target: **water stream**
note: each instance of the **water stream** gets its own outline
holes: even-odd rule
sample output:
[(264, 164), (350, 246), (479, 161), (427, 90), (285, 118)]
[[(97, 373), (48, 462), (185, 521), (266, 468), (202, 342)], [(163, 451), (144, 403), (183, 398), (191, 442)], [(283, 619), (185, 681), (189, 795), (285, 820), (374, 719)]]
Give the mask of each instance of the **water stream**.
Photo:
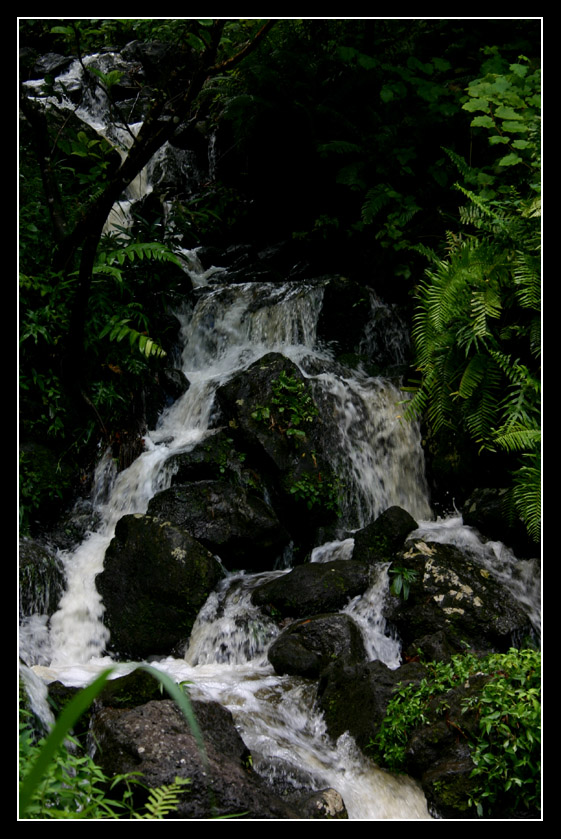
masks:
[[(317, 403), (338, 429), (339, 443), (333, 447), (333, 468), (344, 481), (342, 533), (365, 525), (394, 503), (408, 510), (421, 525), (419, 536), (430, 530), (431, 538), (467, 538), (460, 520), (448, 525), (431, 522), (418, 428), (401, 420), (403, 394), (393, 382), (337, 366), (328, 349), (317, 344), (316, 326), (324, 288), (321, 281), (220, 285), (220, 268), (204, 272), (195, 252), (184, 252), (185, 267), (198, 291), (196, 304), (179, 313), (183, 345), (181, 366), (191, 385), (187, 392), (161, 415), (158, 425), (145, 436), (145, 450), (126, 471), (116, 474), (107, 455), (98, 466), (93, 502), (102, 522), (73, 553), (60, 553), (66, 573), (66, 590), (48, 628), (44, 620), (30, 621), (25, 632), (26, 658), (34, 677), (44, 684), (56, 679), (67, 685), (83, 686), (111, 661), (105, 652), (108, 635), (103, 623), (103, 604), (94, 584), (118, 521), (125, 514), (146, 512), (151, 497), (172, 483), (166, 463), (172, 455), (189, 450), (210, 434), (214, 395), (220, 385), (269, 351), (281, 352), (297, 364), (313, 388)], [(425, 798), (417, 784), (409, 779), (390, 775), (368, 762), (346, 734), (333, 744), (314, 705), (314, 682), (275, 674), (267, 659), (267, 649), (280, 630), (250, 603), (251, 589), (266, 577), (286, 573), (282, 568), (263, 575), (229, 574), (200, 611), (185, 657), (164, 659), (155, 665), (178, 680), (192, 682), (192, 696), (216, 700), (230, 709), (258, 772), (273, 778), (277, 775), (319, 788), (332, 787), (341, 793), (351, 819), (428, 819)], [(399, 665), (399, 644), (386, 633), (380, 607), (388, 585), (386, 569), (382, 568), (368, 593), (346, 607), (361, 627), (369, 656), (394, 668)], [(351, 557), (352, 539), (342, 539), (315, 548), (312, 562)], [(489, 561), (508, 577), (508, 558), (497, 549)], [(129, 671), (135, 663), (118, 665), (118, 673)]]

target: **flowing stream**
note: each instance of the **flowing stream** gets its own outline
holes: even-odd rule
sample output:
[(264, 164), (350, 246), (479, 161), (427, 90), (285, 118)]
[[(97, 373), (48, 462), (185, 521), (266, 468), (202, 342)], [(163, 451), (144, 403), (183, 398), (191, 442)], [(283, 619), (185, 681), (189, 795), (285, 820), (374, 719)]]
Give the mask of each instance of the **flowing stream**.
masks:
[[(108, 636), (103, 623), (103, 604), (94, 584), (118, 521), (124, 514), (145, 512), (153, 495), (171, 484), (172, 475), (165, 464), (172, 455), (189, 450), (214, 431), (212, 421), (214, 396), (219, 386), (269, 351), (281, 352), (297, 364), (312, 386), (319, 408), (327, 413), (340, 438), (333, 448), (333, 468), (344, 484), (342, 532), (362, 527), (391, 505), (404, 506), (420, 523), (419, 536), (430, 530), (431, 538), (471, 539), (476, 552), (478, 539), (457, 520), (441, 525), (431, 521), (418, 428), (401, 420), (403, 393), (390, 381), (347, 370), (334, 362), (328, 348), (317, 345), (316, 326), (324, 289), (322, 281), (220, 285), (220, 268), (204, 272), (195, 251), (184, 253), (185, 267), (197, 289), (195, 305), (177, 314), (182, 324), (182, 369), (191, 385), (187, 392), (161, 415), (158, 425), (145, 437), (145, 450), (126, 471), (116, 474), (109, 456), (99, 463), (93, 502), (102, 522), (73, 553), (60, 553), (66, 576), (66, 590), (48, 627), (39, 615), (21, 633), (38, 704), (41, 700), (41, 686), (57, 678), (66, 685), (83, 686), (112, 661), (105, 653)], [(286, 573), (286, 567), (263, 574), (229, 574), (212, 594), (198, 616), (185, 657), (161, 660), (155, 665), (179, 681), (190, 681), (192, 697), (216, 700), (231, 710), (238, 728), (253, 756), (254, 768), (266, 776), (292, 779), (294, 784), (336, 788), (342, 796), (351, 819), (430, 819), (422, 791), (414, 781), (384, 772), (365, 759), (347, 734), (333, 744), (314, 705), (314, 682), (275, 674), (267, 659), (267, 648), (280, 630), (250, 603), (251, 589), (268, 577)], [(399, 665), (399, 644), (386, 633), (380, 609), (388, 586), (387, 569), (382, 568), (368, 592), (346, 607), (361, 627), (369, 656), (394, 668)], [(353, 540), (342, 536), (341, 540), (317, 546), (312, 562), (351, 557)], [(497, 550), (487, 561), (508, 576), (508, 559)], [(118, 674), (132, 670), (134, 663), (117, 665)], [(387, 338), (399, 346), (398, 334)], [(372, 307), (383, 305), (373, 297)]]

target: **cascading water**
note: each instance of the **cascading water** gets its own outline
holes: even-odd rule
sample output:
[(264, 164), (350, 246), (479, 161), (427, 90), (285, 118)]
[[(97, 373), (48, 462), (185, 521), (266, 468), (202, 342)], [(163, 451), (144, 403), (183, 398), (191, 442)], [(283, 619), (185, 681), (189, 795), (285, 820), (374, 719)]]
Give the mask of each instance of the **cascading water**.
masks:
[[(152, 496), (171, 483), (165, 462), (176, 452), (188, 450), (208, 435), (215, 390), (235, 373), (271, 350), (283, 353), (299, 364), (318, 392), (318, 402), (337, 414), (341, 432), (337, 469), (341, 472), (346, 451), (348, 494), (362, 498), (357, 506), (347, 501), (349, 516), (360, 519), (393, 503), (400, 503), (403, 485), (415, 487), (408, 504), (418, 514), (429, 514), (423, 482), (416, 484), (418, 440), (411, 426), (404, 435), (397, 419), (399, 392), (391, 385), (372, 379), (352, 380), (346, 371), (337, 373), (328, 353), (315, 348), (315, 326), (322, 296), (321, 283), (273, 285), (242, 284), (231, 287), (203, 287), (194, 310), (182, 315), (184, 341), (183, 370), (192, 384), (185, 395), (163, 413), (156, 429), (145, 437), (146, 451), (127, 469), (116, 476), (107, 460), (99, 465), (96, 504), (104, 523), (70, 555), (63, 555), (68, 586), (50, 626), (51, 666), (33, 668), (47, 680), (57, 678), (69, 685), (84, 685), (108, 660), (104, 653), (108, 633), (103, 624), (103, 605), (94, 584), (120, 516), (145, 512)], [(307, 680), (276, 676), (267, 660), (267, 648), (280, 630), (250, 603), (251, 589), (265, 578), (286, 572), (274, 571), (264, 575), (229, 575), (201, 610), (184, 660), (170, 658), (156, 664), (178, 680), (192, 682), (192, 696), (216, 700), (231, 710), (245, 742), (254, 755), (254, 767), (263, 774), (283, 773), (283, 777), (336, 788), (343, 796), (351, 818), (428, 818), (424, 797), (413, 781), (395, 778), (369, 764), (346, 736), (333, 746), (327, 737), (321, 717), (314, 711), (313, 687)], [(394, 668), (399, 662), (399, 647), (385, 635), (379, 607), (388, 583), (383, 572), (361, 604), (349, 604), (348, 610), (363, 628), (368, 652)], [(317, 547), (313, 562), (352, 555), (352, 538)], [(402, 465), (397, 471), (387, 468), (383, 484), (375, 473), (376, 445), (381, 440), (381, 452), (390, 441), (387, 465), (395, 455)], [(377, 423), (367, 424), (368, 410), (376, 399)], [(329, 375), (308, 373), (327, 363), (331, 368)]]
[[(145, 437), (145, 450), (130, 467), (117, 475), (108, 456), (99, 465), (93, 502), (103, 522), (73, 553), (61, 553), (66, 575), (66, 590), (51, 621), (49, 634), (42, 620), (35, 653), (26, 632), (26, 661), (44, 682), (58, 679), (68, 685), (83, 686), (111, 661), (105, 654), (108, 635), (103, 623), (103, 604), (94, 584), (119, 519), (128, 513), (145, 513), (152, 497), (172, 483), (166, 464), (172, 455), (189, 450), (214, 431), (211, 426), (215, 390), (267, 352), (280, 352), (296, 363), (312, 387), (317, 404), (339, 437), (333, 447), (333, 469), (344, 485), (342, 531), (362, 527), (391, 505), (404, 507), (435, 536), (442, 532), (431, 522), (418, 429), (400, 419), (403, 394), (391, 381), (350, 371), (335, 364), (328, 348), (318, 346), (316, 328), (324, 290), (323, 281), (219, 285), (220, 268), (203, 271), (195, 252), (183, 252), (185, 268), (197, 290), (195, 306), (178, 314), (182, 324), (182, 368), (191, 385), (185, 394), (162, 414), (157, 427)], [(278, 570), (259, 575), (229, 574), (208, 600), (198, 616), (184, 659), (164, 659), (155, 665), (179, 681), (190, 681), (192, 698), (214, 699), (230, 709), (259, 773), (318, 788), (333, 787), (341, 793), (351, 819), (429, 819), (423, 794), (414, 782), (382, 771), (366, 760), (346, 734), (331, 744), (321, 717), (314, 709), (314, 685), (308, 680), (276, 675), (267, 659), (267, 648), (279, 632), (277, 625), (252, 606), (249, 594), (259, 582), (287, 571)], [(394, 668), (399, 665), (399, 644), (385, 633), (381, 604), (388, 587), (387, 568), (381, 567), (368, 592), (345, 607), (362, 629), (368, 655)], [(352, 556), (352, 538), (317, 546), (311, 561), (320, 562)], [(119, 665), (118, 674), (135, 666)], [(373, 334), (364, 337), (372, 346)], [(88, 112), (89, 125), (96, 122)]]

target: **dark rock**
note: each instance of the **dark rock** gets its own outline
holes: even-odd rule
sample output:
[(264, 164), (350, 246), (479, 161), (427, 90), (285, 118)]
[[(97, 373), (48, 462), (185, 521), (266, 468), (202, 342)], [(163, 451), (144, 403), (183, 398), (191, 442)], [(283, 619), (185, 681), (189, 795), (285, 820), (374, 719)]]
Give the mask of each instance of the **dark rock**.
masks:
[(104, 620), (111, 633), (110, 649), (121, 657), (137, 660), (151, 655), (170, 654), (187, 640), (198, 612), (223, 573), (219, 563), (213, 555), (184, 530), (169, 523), (141, 515), (127, 515), (120, 520), (116, 528), (115, 535), (106, 552), (104, 570), (96, 579), (96, 585), (106, 608)]
[(318, 339), (337, 348), (338, 353), (359, 353), (361, 339), (364, 337), (365, 330), (371, 316), (370, 296), (371, 292), (366, 288), (344, 277), (338, 277), (330, 280), (325, 289), (322, 306), (318, 322)]
[(426, 710), (425, 721), (411, 732), (406, 749), (405, 771), (420, 780), (430, 809), (443, 818), (474, 818), (474, 809), (468, 806), (470, 795), (478, 782), (470, 777), (474, 767), (468, 742), (477, 735), (479, 724), (479, 712), (477, 707), (467, 711), (463, 708), (464, 700), (479, 694), (491, 676), (474, 675), (463, 684), (434, 699)]
[[(310, 388), (297, 366), (279, 353), (269, 353), (217, 390), (216, 399), (221, 411), (220, 423), (237, 429), (248, 457), (248, 466), (253, 465), (272, 489), (273, 502), (281, 521), (296, 540), (313, 544), (315, 530), (334, 521), (337, 515), (336, 480), (324, 451), (325, 433)], [(282, 379), (299, 391), (291, 393), (287, 388), (280, 400), (275, 388)]]
[[(171, 700), (162, 700), (129, 710), (103, 709), (94, 716), (92, 732), (98, 745), (95, 760), (108, 775), (141, 771), (143, 783), (150, 789), (173, 783), (176, 777), (189, 779), (176, 810), (167, 818), (184, 819), (207, 819), (238, 814), (251, 819), (300, 818), (298, 812), (268, 790), (264, 782), (250, 771), (249, 752), (236, 730), (230, 712), (216, 703), (192, 702), (192, 707), (204, 744), (203, 749), (188, 723)], [(145, 803), (148, 791), (133, 785), (134, 807), (139, 811)]]
[(411, 582), (408, 599), (390, 595), (384, 610), (385, 617), (398, 633), (404, 648), (414, 648), (418, 639), (420, 643), (428, 636), (444, 633), (449, 643), (455, 647), (463, 643), (472, 649), (483, 652), (505, 652), (512, 646), (516, 646), (516, 639), (531, 633), (530, 621), (522, 607), (504, 585), (492, 577), (489, 571), (469, 559), (467, 555), (454, 546), (418, 540), (407, 550), (398, 553), (394, 565), (416, 572), (416, 578)]
[(245, 490), (257, 489), (261, 495), (262, 483), (258, 474), (252, 469), (245, 469), (246, 454), (237, 443), (237, 435), (230, 429), (219, 429), (194, 447), (191, 451), (178, 453), (169, 458), (166, 462), (166, 467), (172, 474), (172, 485), (183, 484), (200, 481), (225, 479), (236, 485), (243, 486)]
[(349, 560), (336, 560), (331, 562), (306, 564), (296, 567), (286, 574), (256, 588), (252, 595), (252, 602), (257, 606), (276, 609), (284, 616), (303, 617), (339, 611), (354, 597), (365, 592), (370, 583), (370, 573), (367, 565)]
[(348, 665), (366, 660), (366, 654), (361, 633), (357, 625), (350, 616), (342, 614), (329, 614), (315, 616), (294, 622), (277, 638), (268, 651), (268, 659), (278, 674), (298, 675), (308, 678), (318, 678), (323, 669), (335, 659), (342, 658)]
[(366, 527), (352, 534), (355, 542), (352, 556), (354, 560), (369, 563), (389, 561), (402, 548), (409, 533), (418, 528), (418, 524), (408, 512), (397, 506), (392, 506), (386, 510), (373, 522)]
[(425, 668), (419, 663), (410, 663), (393, 670), (378, 660), (368, 663), (349, 666), (343, 661), (333, 663), (323, 671), (318, 684), (318, 704), (323, 712), (328, 731), (332, 738), (336, 739), (344, 733), (349, 732), (361, 749), (365, 750), (376, 735), (385, 717), (388, 704), (399, 684), (419, 683), (426, 673)]
[(56, 611), (60, 598), (64, 591), (65, 585), (65, 577), (63, 565), (60, 559), (39, 543), (30, 539), (21, 539), (19, 547), (19, 605), (20, 617), (30, 616), (34, 614), (51, 615)]
[(149, 514), (171, 522), (177, 526), (183, 528), (202, 544), (220, 557), (225, 566), (231, 570), (237, 569), (270, 570), (289, 541), (289, 536), (281, 526), (272, 508), (259, 498), (240, 487), (235, 487), (224, 481), (200, 481), (195, 483), (172, 487), (157, 494), (151, 501), (148, 508)]
[(348, 819), (348, 814), (343, 800), (341, 796), (336, 790), (330, 788), (312, 793), (301, 802), (298, 808), (301, 814), (299, 818), (310, 819)]

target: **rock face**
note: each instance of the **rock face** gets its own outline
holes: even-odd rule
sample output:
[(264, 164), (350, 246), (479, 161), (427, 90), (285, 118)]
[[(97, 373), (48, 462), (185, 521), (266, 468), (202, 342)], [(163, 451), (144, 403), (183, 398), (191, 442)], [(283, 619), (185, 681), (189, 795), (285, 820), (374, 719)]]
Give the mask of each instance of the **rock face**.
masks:
[(110, 648), (118, 656), (135, 660), (158, 654), (168, 655), (186, 642), (199, 610), (223, 574), (220, 564), (212, 554), (184, 530), (150, 516), (128, 515), (119, 521), (112, 541), (106, 553), (104, 571), (96, 578), (96, 585), (102, 597), (106, 611), (104, 620), (111, 633)]
[(512, 646), (516, 646), (516, 639), (532, 632), (527, 615), (505, 586), (493, 578), (488, 571), (469, 559), (463, 552), (454, 546), (426, 542), (419, 540), (397, 555), (396, 565), (414, 572), (417, 576), (412, 582), (408, 599), (390, 597), (384, 615), (398, 633), (404, 649), (422, 647), (425, 640), (443, 633), (448, 641), (461, 647), (462, 643), (479, 652), (505, 652)]
[(357, 624), (346, 614), (329, 614), (316, 616), (295, 622), (282, 632), (268, 650), (268, 659), (278, 674), (298, 675), (308, 678), (318, 678), (323, 670), (335, 659), (341, 659), (350, 664), (366, 660), (366, 654), (361, 634)]
[(163, 520), (169, 520), (186, 531), (214, 554), (218, 555), (229, 570), (240, 569), (262, 570), (271, 568), (288, 543), (289, 537), (270, 506), (256, 496), (223, 481), (200, 481), (194, 483), (172, 487), (157, 494), (149, 504), (148, 513)]
[(349, 560), (335, 560), (331, 562), (309, 564), (295, 567), (289, 573), (256, 588), (252, 595), (252, 602), (258, 606), (270, 609), (275, 609), (284, 616), (304, 617), (325, 612), (335, 612), (342, 608), (354, 597), (365, 592), (370, 582), (370, 573), (367, 565)]
[(408, 512), (397, 506), (392, 506), (385, 511), (373, 522), (353, 535), (354, 540), (353, 559), (369, 563), (389, 561), (403, 545), (409, 533), (417, 528), (418, 524)]
[(351, 734), (361, 749), (365, 750), (377, 733), (386, 713), (387, 706), (394, 692), (399, 684), (418, 683), (425, 674), (424, 668), (418, 663), (405, 664), (393, 671), (379, 660), (350, 666), (343, 659), (333, 663), (324, 670), (318, 684), (318, 703), (323, 712), (329, 733), (335, 739), (347, 731)]
[[(302, 819), (298, 803), (289, 803), (273, 793), (262, 780), (251, 771), (250, 754), (234, 726), (230, 712), (217, 703), (192, 701), (192, 708), (202, 739), (202, 744), (174, 703), (170, 700), (152, 701), (133, 709), (103, 708), (93, 719), (93, 733), (99, 749), (95, 759), (108, 775), (141, 771), (144, 785), (152, 789), (174, 782), (176, 777), (189, 779), (176, 810), (167, 818), (184, 819), (210, 819), (218, 817), (239, 815), (251, 819)], [(333, 802), (329, 796), (314, 794), (307, 790), (301, 807), (314, 810), (314, 818), (341, 817), (341, 802)], [(140, 811), (149, 794), (139, 786), (134, 789), (134, 807)]]

